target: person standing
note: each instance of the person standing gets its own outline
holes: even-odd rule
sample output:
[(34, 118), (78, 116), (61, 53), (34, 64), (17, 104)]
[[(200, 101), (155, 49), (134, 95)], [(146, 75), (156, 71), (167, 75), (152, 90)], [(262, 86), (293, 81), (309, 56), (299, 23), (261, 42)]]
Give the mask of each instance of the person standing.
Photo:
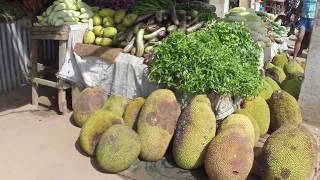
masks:
[(301, 15), (300, 22), (300, 28), (299, 32), (297, 36), (297, 41), (296, 39), (293, 55), (293, 59), (297, 59), (296, 58), (300, 50), (302, 42), (306, 33), (306, 32), (310, 32), (309, 34), (311, 37), (311, 33), (313, 28), (316, 9), (317, 0), (303, 0), (302, 5)]

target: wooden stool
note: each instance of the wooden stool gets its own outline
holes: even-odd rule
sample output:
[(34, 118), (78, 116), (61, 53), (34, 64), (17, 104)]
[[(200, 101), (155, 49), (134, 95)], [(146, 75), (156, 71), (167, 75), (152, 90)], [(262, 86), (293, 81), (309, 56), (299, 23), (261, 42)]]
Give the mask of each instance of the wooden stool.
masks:
[[(69, 26), (56, 27), (49, 27), (33, 27), (32, 30), (32, 36), (31, 34), (32, 44), (31, 58), (32, 66), (31, 76), (32, 86), (32, 104), (38, 107), (38, 97), (39, 99), (38, 90), (38, 85), (43, 85), (49, 87), (58, 89), (58, 101), (59, 111), (64, 114), (68, 111), (67, 107), (66, 94), (66, 90), (71, 86), (59, 78), (57, 81), (51, 81), (46, 79), (40, 78), (38, 74), (39, 72), (38, 66), (41, 65), (38, 61), (38, 56), (39, 40), (54, 40), (59, 41), (59, 71), (66, 60), (65, 59), (69, 34)], [(45, 72), (49, 70), (44, 69)]]

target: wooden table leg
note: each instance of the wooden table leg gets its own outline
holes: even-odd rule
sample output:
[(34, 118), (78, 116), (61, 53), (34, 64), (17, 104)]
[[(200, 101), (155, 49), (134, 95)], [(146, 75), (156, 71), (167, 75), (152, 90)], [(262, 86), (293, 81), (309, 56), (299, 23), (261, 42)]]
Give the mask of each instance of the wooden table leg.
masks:
[(32, 104), (36, 106), (38, 106), (38, 86), (37, 84), (33, 82), (34, 78), (38, 77), (37, 76), (38, 71), (37, 67), (38, 55), (38, 40), (32, 40), (32, 49), (30, 58), (32, 62), (31, 76), (32, 86)]
[[(58, 91), (58, 103), (60, 112), (64, 114), (67, 113), (68, 109), (67, 108), (66, 91), (66, 90), (62, 88), (64, 81), (60, 80), (58, 80), (60, 85), (61, 85), (60, 89)], [(67, 48), (67, 41), (64, 41), (60, 40), (59, 43), (59, 70), (61, 69), (65, 61), (66, 54)]]

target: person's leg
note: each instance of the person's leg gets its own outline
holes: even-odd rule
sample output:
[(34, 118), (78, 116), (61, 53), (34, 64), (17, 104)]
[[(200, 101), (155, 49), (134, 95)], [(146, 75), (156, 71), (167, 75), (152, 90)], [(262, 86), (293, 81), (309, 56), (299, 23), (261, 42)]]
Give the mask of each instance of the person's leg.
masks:
[(303, 40), (306, 30), (307, 23), (304, 18), (301, 18), (300, 23), (300, 28), (299, 32), (297, 36), (297, 40), (296, 40), (293, 54), (293, 58), (294, 60), (297, 56), (300, 50), (301, 46), (301, 44)]

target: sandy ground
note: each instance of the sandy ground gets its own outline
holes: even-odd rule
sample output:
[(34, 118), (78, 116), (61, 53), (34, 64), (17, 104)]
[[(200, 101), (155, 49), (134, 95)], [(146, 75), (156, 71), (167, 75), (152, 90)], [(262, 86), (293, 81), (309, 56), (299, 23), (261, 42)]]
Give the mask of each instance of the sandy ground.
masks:
[[(0, 152), (0, 179), (5, 180), (71, 180), (75, 179), (80, 180), (111, 180), (123, 179), (116, 175), (112, 175), (100, 172), (92, 163), (89, 157), (82, 155), (76, 142), (80, 129), (70, 123), (70, 119), (71, 113), (62, 116), (44, 106), (40, 106), (38, 111), (30, 103), (29, 105), (31, 92), (29, 87), (24, 87), (16, 90), (8, 94), (0, 95)], [(40, 101), (46, 105), (50, 105), (50, 101), (46, 98), (42, 97)]]

